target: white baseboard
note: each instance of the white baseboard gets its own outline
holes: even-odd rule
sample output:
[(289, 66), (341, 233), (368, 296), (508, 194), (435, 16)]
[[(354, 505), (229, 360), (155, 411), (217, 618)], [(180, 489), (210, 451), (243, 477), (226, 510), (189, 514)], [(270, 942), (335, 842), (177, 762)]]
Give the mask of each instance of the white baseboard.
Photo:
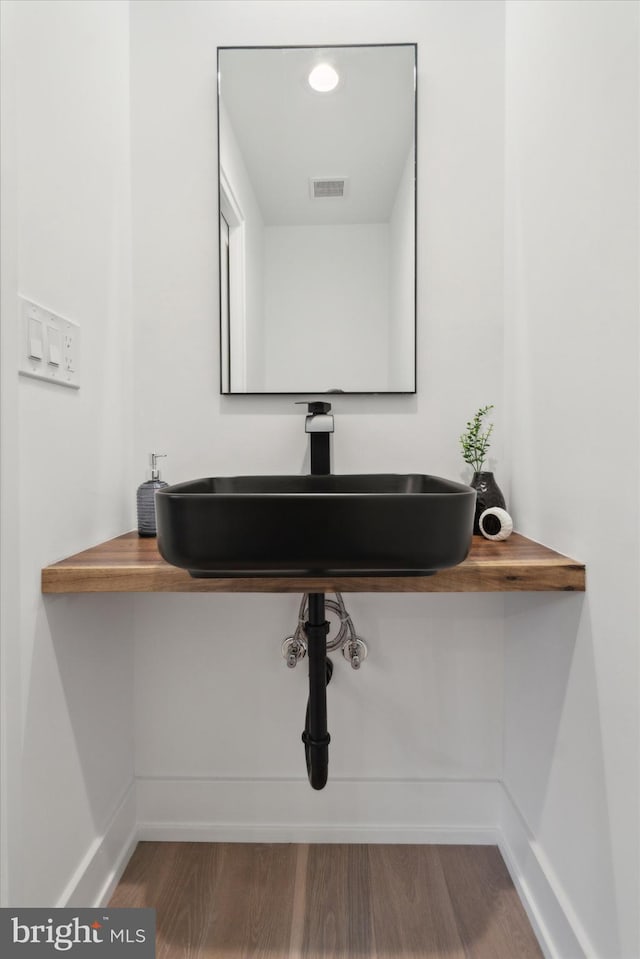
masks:
[(125, 792), (103, 834), (93, 841), (56, 904), (60, 907), (68, 906), (89, 907), (103, 905), (108, 901), (135, 847), (137, 838), (135, 782), (132, 782)]
[(500, 836), (498, 845), (546, 959), (597, 959), (596, 954), (579, 922), (561, 885), (551, 866), (536, 842), (506, 786), (501, 783)]
[(411, 826), (406, 828), (378, 826), (368, 828), (348, 826), (322, 827), (305, 826), (300, 828), (269, 825), (252, 827), (239, 826), (235, 823), (226, 823), (215, 826), (201, 823), (178, 824), (166, 821), (166, 823), (140, 823), (138, 834), (138, 841), (245, 843), (299, 843), (400, 844), (499, 845), (499, 835), (495, 829), (484, 829), (440, 828)]
[(500, 802), (500, 785), (494, 781), (426, 781), (332, 780), (322, 792), (312, 792), (306, 779), (276, 780), (204, 780), (143, 778), (137, 780), (138, 838), (142, 840), (284, 842), (498, 843), (497, 827)]

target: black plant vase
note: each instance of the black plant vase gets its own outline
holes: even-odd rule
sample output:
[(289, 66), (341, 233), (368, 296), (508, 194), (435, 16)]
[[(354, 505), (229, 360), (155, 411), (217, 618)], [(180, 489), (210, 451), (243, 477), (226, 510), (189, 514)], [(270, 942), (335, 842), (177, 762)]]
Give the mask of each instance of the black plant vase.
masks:
[(476, 490), (477, 496), (473, 532), (475, 534), (480, 534), (479, 521), (480, 515), (488, 508), (495, 507), (506, 508), (505, 499), (494, 478), (493, 472), (482, 472), (475, 472), (471, 481), (470, 486)]

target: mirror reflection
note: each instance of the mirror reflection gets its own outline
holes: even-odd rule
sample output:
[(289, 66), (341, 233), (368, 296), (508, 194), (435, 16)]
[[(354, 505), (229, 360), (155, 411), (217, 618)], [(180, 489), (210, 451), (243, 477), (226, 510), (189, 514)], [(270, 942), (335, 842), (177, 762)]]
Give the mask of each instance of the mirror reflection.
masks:
[(415, 44), (400, 45), (267, 48), (218, 48), (221, 360), (221, 393), (378, 393), (415, 391)]

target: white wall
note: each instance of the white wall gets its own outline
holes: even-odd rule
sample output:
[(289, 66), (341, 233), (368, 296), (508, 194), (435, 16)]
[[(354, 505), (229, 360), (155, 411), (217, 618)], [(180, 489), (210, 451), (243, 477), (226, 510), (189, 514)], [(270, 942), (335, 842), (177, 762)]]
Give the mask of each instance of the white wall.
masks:
[(546, 885), (551, 887), (573, 923), (573, 935), (557, 939), (558, 955), (634, 959), (639, 955), (638, 734), (639, 513), (638, 190), (638, 5), (634, 3), (507, 3), (506, 228), (507, 407), (511, 410), (512, 504), (518, 529), (587, 562), (588, 578), (584, 598), (509, 596), (506, 606), (505, 739), (506, 829), (513, 847), (520, 846), (519, 865), (524, 880), (542, 904)]
[[(2, 452), (11, 456), (11, 496), (3, 495), (3, 577), (7, 572), (14, 590), (3, 597), (3, 662), (11, 671), (3, 679), (9, 698), (3, 718), (5, 773), (9, 785), (9, 860), (4, 871), (3, 900), (25, 905), (93, 900), (110, 880), (117, 857), (134, 825), (132, 727), (132, 607), (128, 598), (41, 597), (40, 567), (132, 526), (131, 413), (130, 207), (128, 153), (128, 5), (122, 2), (34, 2), (5, 4), (3, 25), (9, 28), (10, 63), (3, 83), (3, 169), (10, 177), (2, 185), (12, 215), (3, 220), (3, 365)], [(80, 323), (82, 331), (81, 388), (78, 393), (17, 376), (18, 293)]]
[(389, 388), (389, 228), (387, 223), (287, 226), (267, 226), (264, 231), (265, 389), (274, 392), (327, 391), (338, 389), (348, 392), (385, 390)]
[(409, 390), (415, 388), (415, 373), (412, 344), (415, 334), (415, 281), (413, 249), (415, 237), (415, 205), (414, 200), (415, 180), (415, 160), (413, 146), (408, 153), (394, 202), (389, 224), (390, 280), (390, 317), (388, 343), (390, 389)]
[[(463, 474), (457, 437), (473, 409), (502, 396), (503, 73), (503, 8), (501, 2), (365, 3), (323, 3), (133, 2), (131, 43), (136, 430), (136, 462), (156, 447), (168, 453), (166, 477), (172, 481), (217, 474), (300, 472), (308, 455), (303, 411), (289, 399), (218, 396), (217, 241), (211, 222), (216, 210), (215, 45), (334, 42), (345, 43), (417, 41), (420, 45), (418, 274), (419, 392), (416, 397), (336, 397), (335, 471), (423, 471), (455, 477)], [(496, 823), (495, 789), (502, 770), (502, 598), (498, 596), (351, 596), (348, 606), (372, 650), (363, 670), (354, 674), (340, 659), (329, 691), (331, 744), (330, 785), (319, 795), (307, 787), (301, 738), (306, 694), (305, 668), (288, 671), (280, 657), (280, 642), (295, 626), (299, 596), (136, 596), (136, 746), (140, 819), (146, 836), (256, 836), (360, 836), (374, 823), (388, 835), (477, 835)], [(499, 479), (507, 478), (497, 420), (495, 452)]]

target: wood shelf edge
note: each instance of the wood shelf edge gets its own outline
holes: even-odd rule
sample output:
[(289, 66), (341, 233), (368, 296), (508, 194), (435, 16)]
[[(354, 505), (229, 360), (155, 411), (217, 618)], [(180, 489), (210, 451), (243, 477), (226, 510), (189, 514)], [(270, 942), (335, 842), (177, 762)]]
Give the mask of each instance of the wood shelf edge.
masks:
[(504, 543), (494, 543), (475, 537), (469, 557), (459, 566), (425, 577), (277, 577), (210, 579), (194, 579), (186, 571), (170, 566), (159, 556), (155, 539), (140, 539), (136, 533), (127, 533), (42, 569), (42, 593), (47, 594), (123, 592), (168, 592), (203, 593), (230, 592), (374, 592), (413, 592), (436, 593), (543, 591), (566, 592), (584, 592), (586, 573), (585, 565), (516, 533)]

